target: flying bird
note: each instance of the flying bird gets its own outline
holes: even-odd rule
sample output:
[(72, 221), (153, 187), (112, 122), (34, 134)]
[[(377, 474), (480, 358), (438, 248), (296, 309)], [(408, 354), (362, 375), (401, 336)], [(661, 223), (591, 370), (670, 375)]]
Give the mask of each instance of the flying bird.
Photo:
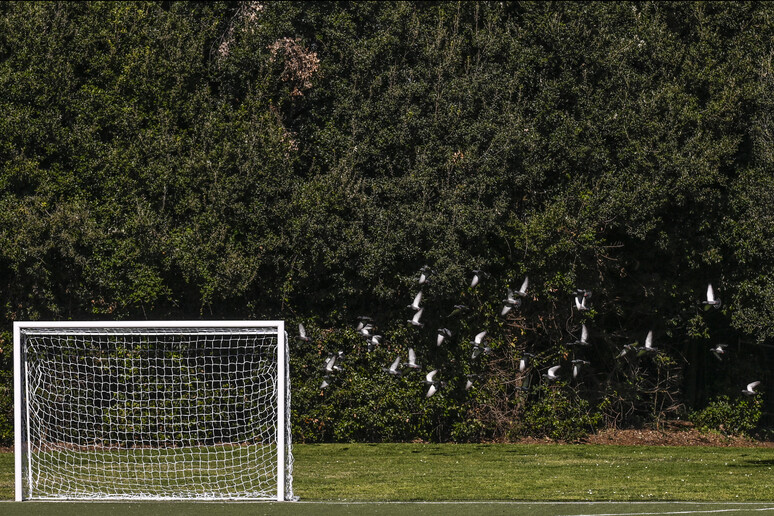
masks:
[(758, 393), (754, 390), (761, 382), (759, 381), (755, 381), (747, 385), (746, 389), (742, 390), (742, 393), (746, 395), (751, 396), (755, 395)]
[(721, 300), (715, 296), (713, 288), (711, 284), (708, 284), (707, 292), (705, 301), (702, 301), (705, 310), (709, 310), (712, 307), (719, 309), (721, 305)]
[(491, 276), (490, 274), (480, 269), (476, 269), (472, 271), (474, 275), (470, 285), (471, 289), (472, 288), (478, 285), (480, 281), (485, 280)]
[(520, 372), (524, 372), (530, 361), (530, 359), (534, 357), (534, 355), (530, 353), (523, 353), (521, 359), (520, 357), (519, 366), (519, 370)]
[(413, 348), (409, 348), (408, 351), (408, 362), (406, 366), (412, 369), (420, 369), (420, 367), (416, 362), (416, 354)]
[[(529, 284), (529, 279), (526, 275), (525, 278), (519, 290), (515, 292), (515, 294), (521, 297), (526, 297), (527, 293), (527, 289)], [(510, 289), (509, 292), (510, 294)]]
[(581, 337), (577, 340), (568, 344), (568, 345), (573, 346), (575, 345), (580, 346), (589, 346), (590, 344), (588, 341), (588, 331), (586, 326), (582, 323), (581, 333)]
[(312, 339), (308, 337), (304, 326), (301, 322), (298, 325), (299, 330), (299, 334), (296, 338), (296, 339), (301, 341), (308, 342)]
[(420, 275), (417, 281), (419, 285), (423, 285), (429, 283), (429, 278), (432, 273), (432, 271), (429, 266), (425, 265), (420, 269)]
[(587, 297), (585, 296), (576, 296), (575, 299), (575, 306), (578, 311), (588, 311), (590, 308), (586, 305), (586, 301)]
[(590, 364), (590, 362), (584, 360), (576, 359), (572, 360), (573, 368), (572, 374), (573, 378), (576, 378), (580, 372), (580, 370), (581, 366)]
[(459, 305), (454, 305), (454, 310), (446, 317), (449, 318), (463, 314), (468, 312), (470, 309), (467, 305), (461, 304), (457, 304)]
[(559, 378), (556, 373), (561, 367), (559, 364), (548, 369), (547, 373), (543, 375), (550, 381), (553, 381), (558, 379)]
[(399, 369), (401, 364), (399, 356), (393, 362), (389, 368), (382, 368), (383, 371), (393, 376), (399, 377), (402, 376), (402, 372)]
[(416, 311), (420, 310), (419, 302), (420, 304), (422, 297), (422, 291), (420, 290), (413, 300), (412, 304), (408, 305), (407, 308), (410, 308)]
[(452, 334), (452, 333), (449, 329), (445, 328), (440, 328), (439, 330), (438, 328), (437, 339), (437, 346), (440, 346), (444, 341), (445, 340), (451, 338)]
[(434, 395), (437, 391), (439, 386), (444, 385), (439, 381), (434, 379), (434, 376), (437, 374), (438, 370), (434, 370), (429, 372), (426, 376), (424, 383), (430, 386), (425, 396), (428, 398)]
[(473, 386), (473, 379), (477, 377), (477, 375), (473, 374), (467, 374), (466, 377), (466, 382), (465, 389), (466, 391), (470, 390)]
[(482, 346), (483, 340), (485, 338), (487, 331), (482, 331), (475, 336), (474, 340), (470, 343), (474, 345), (473, 349), (472, 358), (477, 358), (482, 352), (486, 354), (490, 353), (490, 348), (487, 346)]
[(514, 308), (519, 308), (522, 303), (522, 299), (519, 297), (514, 297), (514, 293), (512, 289), (508, 289), (508, 293), (507, 298), (502, 301), (503, 307), (501, 311), (501, 315), (504, 316)]
[(645, 340), (644, 347), (639, 349), (638, 356), (641, 356), (647, 353), (656, 352), (657, 348), (653, 347), (652, 343), (653, 339), (653, 334), (652, 330), (648, 332)]
[(722, 361), (722, 359), (721, 355), (725, 354), (725, 350), (728, 346), (725, 344), (718, 344), (712, 348), (709, 349), (718, 360)]
[(372, 335), (368, 340), (368, 351), (371, 352), (377, 346), (381, 344), (381, 339), (384, 338), (380, 335)]
[(413, 326), (418, 327), (423, 327), (425, 323), (421, 323), (420, 320), (421, 317), (423, 312), (423, 308), (420, 308), (414, 315), (412, 319), (406, 321)]

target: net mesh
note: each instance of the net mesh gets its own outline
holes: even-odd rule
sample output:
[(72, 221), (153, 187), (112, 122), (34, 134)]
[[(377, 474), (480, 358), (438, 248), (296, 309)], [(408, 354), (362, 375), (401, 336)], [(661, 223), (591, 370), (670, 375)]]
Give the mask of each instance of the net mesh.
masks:
[[(277, 328), (223, 328), (61, 329), (37, 329), (22, 331), (26, 373), (26, 497), (40, 499), (72, 498), (235, 499), (277, 499), (278, 479), (278, 389), (289, 384), (278, 381)], [(292, 499), (292, 457), (289, 431), (286, 435), (285, 499)], [(289, 410), (285, 410), (285, 429), (289, 428)], [(289, 409), (289, 388), (284, 401)]]

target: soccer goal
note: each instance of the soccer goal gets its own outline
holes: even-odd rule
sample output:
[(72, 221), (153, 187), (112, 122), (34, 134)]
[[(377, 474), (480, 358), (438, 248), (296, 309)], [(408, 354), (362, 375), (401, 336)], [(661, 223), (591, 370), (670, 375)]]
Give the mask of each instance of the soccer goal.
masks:
[(15, 395), (15, 500), (88, 499), (219, 499), (292, 500), (292, 460), (289, 418), (290, 396), (286, 339), (283, 321), (182, 321), (178, 322), (18, 322), (14, 323)]

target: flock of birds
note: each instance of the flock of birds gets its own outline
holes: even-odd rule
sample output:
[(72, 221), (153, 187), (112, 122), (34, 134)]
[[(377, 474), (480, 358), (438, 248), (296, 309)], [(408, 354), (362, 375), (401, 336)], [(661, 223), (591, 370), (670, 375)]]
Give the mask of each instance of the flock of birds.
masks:
[[(412, 317), (406, 320), (408, 325), (417, 328), (424, 328), (423, 287), (429, 283), (432, 272), (429, 266), (424, 266), (420, 270), (416, 281), (421, 288), (407, 308), (413, 311)], [(381, 370), (391, 377), (401, 377), (407, 372), (418, 370), (422, 368), (418, 363), (415, 350), (409, 346), (407, 362), (399, 355), (387, 366)], [(341, 351), (327, 355), (323, 367), (323, 378), (319, 388), (324, 391), (343, 369), (345, 354)], [(504, 317), (513, 310), (521, 307), (529, 287), (529, 278), (525, 277), (518, 291), (508, 287), (506, 298), (502, 300), (500, 315)], [(366, 316), (360, 316), (355, 330), (366, 340), (369, 353), (382, 344), (383, 336), (376, 334), (373, 319)], [(653, 345), (653, 331), (650, 330), (641, 347), (638, 342), (624, 345), (617, 357), (621, 358), (629, 354), (640, 356), (658, 353), (658, 348)], [(487, 340), (487, 331), (479, 331), (470, 343), (472, 345), (471, 360), (475, 360), (482, 354), (487, 355), (492, 352)], [(425, 397), (431, 397), (447, 384), (437, 378), (440, 369), (433, 369), (426, 374), (423, 382), (427, 387)], [(592, 294), (591, 290), (575, 289), (573, 305), (578, 312), (585, 312), (591, 309), (590, 302)], [(705, 310), (721, 308), (721, 299), (715, 295), (712, 284), (708, 284), (706, 299), (702, 301)], [(588, 328), (585, 323), (581, 325), (580, 338), (566, 345), (572, 347), (590, 347)], [(440, 347), (453, 336), (453, 332), (444, 326), (436, 331), (436, 345)], [(490, 277), (490, 273), (477, 269), (472, 271), (473, 275), (470, 285), (471, 290)], [(549, 382), (558, 381), (561, 365), (551, 365), (542, 376)], [(582, 367), (591, 364), (585, 360), (575, 358), (571, 361), (573, 379), (579, 376)], [(523, 373), (527, 368), (534, 357), (531, 353), (523, 352), (519, 360), (519, 371)], [(718, 360), (722, 360), (727, 348), (727, 344), (717, 344), (709, 350)], [(748, 396), (755, 396), (760, 380), (749, 383), (741, 392)], [(457, 304), (447, 318), (452, 318), (471, 310), (465, 304)], [(303, 325), (299, 323), (297, 340), (308, 342), (312, 340)], [(466, 379), (465, 390), (470, 390), (474, 384), (475, 374), (467, 374)], [(526, 391), (529, 387), (521, 386), (516, 389)]]

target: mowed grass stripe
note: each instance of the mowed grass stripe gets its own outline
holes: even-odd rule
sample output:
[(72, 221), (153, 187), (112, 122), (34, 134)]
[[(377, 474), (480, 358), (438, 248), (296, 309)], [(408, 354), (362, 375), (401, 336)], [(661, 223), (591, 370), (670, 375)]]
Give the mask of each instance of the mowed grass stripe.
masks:
[(541, 445), (361, 444), (341, 445), (321, 444), (296, 447), (295, 485), (297, 494), (304, 500), (564, 500), (603, 500), (774, 501), (774, 448), (671, 447), (578, 445)]
[[(608, 500), (631, 501), (666, 500), (734, 502), (774, 501), (774, 448), (670, 447), (577, 445), (333, 444), (295, 445), (294, 485), (296, 494), (304, 501), (602, 501)], [(13, 453), (1, 453), (0, 458), (0, 499), (13, 498)]]

